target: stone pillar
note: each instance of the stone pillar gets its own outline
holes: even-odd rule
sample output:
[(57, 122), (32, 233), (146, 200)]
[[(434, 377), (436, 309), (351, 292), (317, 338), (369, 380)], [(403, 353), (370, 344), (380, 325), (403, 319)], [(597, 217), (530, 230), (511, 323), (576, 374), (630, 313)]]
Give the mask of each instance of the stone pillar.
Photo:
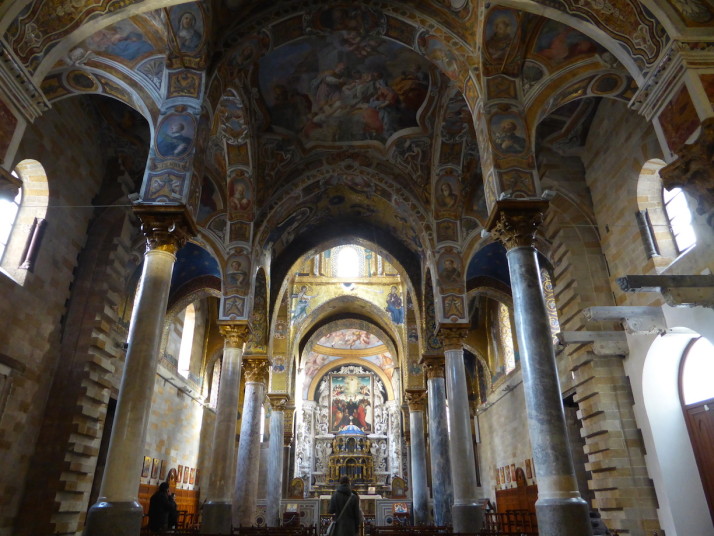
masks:
[(283, 460), (283, 496), (287, 496), (287, 492), (293, 473), (291, 470), (291, 456), (293, 441), (293, 426), (295, 411), (295, 405), (288, 405), (283, 412), (284, 417), (283, 432)]
[(234, 527), (253, 525), (256, 513), (260, 454), (260, 439), (261, 411), (265, 397), (268, 368), (268, 361), (266, 356), (253, 356), (244, 359), (243, 367), (246, 380), (244, 402), (242, 416), (236, 473), (233, 514)]
[(287, 394), (272, 394), (268, 394), (272, 410), (270, 420), (270, 434), (268, 460), (267, 483), (267, 502), (266, 521), (268, 527), (277, 527), (281, 525), (280, 512), (280, 502), (282, 498), (283, 470), (284, 451), (283, 447), (284, 437), (284, 412), (289, 399)]
[(424, 415), (426, 391), (422, 390), (407, 390), (405, 394), (409, 409), (410, 436), (411, 442), (411, 467), (412, 481), (410, 487), (412, 494), (414, 521), (416, 526), (429, 524), (429, 516), (427, 485), (426, 446), (424, 431)]
[(432, 493), (434, 501), (434, 523), (438, 526), (450, 525), (452, 521), (451, 508), (453, 500), (453, 493), (447, 422), (446, 395), (444, 373), (444, 357), (440, 355), (425, 355), (421, 361), (427, 372), (427, 390), (428, 396), (429, 432), (432, 485)]
[(470, 412), (470, 407), (463, 353), (463, 342), (469, 330), (463, 326), (442, 325), (438, 331), (445, 350), (445, 362), (446, 382), (450, 428), (449, 444), (454, 495), (454, 503), (452, 509), (452, 522), (454, 532), (472, 532), (480, 530), (483, 525), (483, 511), (477, 503), (478, 493)]
[(540, 533), (555, 536), (586, 536), (592, 534), (588, 504), (580, 497), (568, 441), (561, 392), (545, 301), (542, 291), (535, 242), (536, 231), (542, 220), (548, 203), (542, 200), (507, 200), (498, 201), (487, 225), (491, 234), (506, 246), (515, 312), (515, 320), (520, 354), (529, 431), (538, 486), (536, 509)]
[(84, 531), (85, 536), (103, 536), (107, 534), (133, 536), (139, 533), (143, 516), (143, 510), (137, 499), (143, 460), (145, 439), (158, 363), (158, 357), (175, 256), (190, 234), (195, 234), (195, 227), (183, 207), (136, 207), (135, 211), (142, 222), (142, 230), (147, 243), (142, 275), (131, 319), (127, 352), (103, 478), (98, 501), (89, 510)]
[(207, 498), (202, 510), (202, 531), (206, 533), (219, 534), (231, 534), (232, 526), (232, 487), (235, 477), (235, 448), (242, 355), (244, 346), (250, 333), (249, 327), (245, 324), (234, 323), (220, 326), (220, 330), (225, 339), (212, 448), (213, 448)]

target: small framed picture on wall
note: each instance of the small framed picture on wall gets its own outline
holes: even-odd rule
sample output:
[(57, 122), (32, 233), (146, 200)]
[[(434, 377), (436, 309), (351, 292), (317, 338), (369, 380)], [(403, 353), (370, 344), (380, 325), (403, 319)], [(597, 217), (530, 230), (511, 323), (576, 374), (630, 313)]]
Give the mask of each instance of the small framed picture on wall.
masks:
[(183, 465), (178, 465), (177, 475), (176, 480), (177, 484), (183, 483), (182, 482), (184, 467)]
[(141, 476), (143, 478), (147, 478), (150, 476), (151, 472), (152, 458), (148, 456), (145, 456), (144, 459)]
[(183, 475), (183, 479), (182, 480), (184, 484), (188, 484), (189, 480), (189, 473), (190, 471), (188, 467), (184, 467)]

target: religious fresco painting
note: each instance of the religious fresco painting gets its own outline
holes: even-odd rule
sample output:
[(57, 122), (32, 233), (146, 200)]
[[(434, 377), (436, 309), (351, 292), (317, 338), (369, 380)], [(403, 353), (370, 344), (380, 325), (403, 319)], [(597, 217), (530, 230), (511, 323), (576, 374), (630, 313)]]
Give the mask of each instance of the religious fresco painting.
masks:
[(436, 186), (435, 198), (437, 210), (452, 212), (457, 210), (459, 206), (460, 187), (458, 176), (452, 172), (446, 172), (439, 177)]
[(195, 121), (192, 116), (177, 114), (169, 114), (159, 124), (157, 137), (156, 148), (159, 155), (165, 158), (180, 158), (186, 155), (192, 147), (195, 131)]
[(513, 51), (517, 46), (513, 46), (514, 40), (519, 29), (518, 21), (514, 12), (507, 9), (494, 9), (490, 11), (484, 30), (485, 42), (484, 48), (491, 62), (498, 64), (505, 64)]
[(435, 36), (427, 33), (423, 33), (419, 37), (417, 41), (419, 49), (425, 54), (427, 58), (437, 65), (442, 72), (449, 78), (453, 80), (458, 80), (459, 74), (463, 72), (463, 66), (460, 65), (453, 53), (442, 41)]
[(463, 281), (460, 256), (456, 253), (448, 252), (453, 248), (446, 248), (446, 252), (442, 253), (439, 257), (437, 265), (437, 270), (439, 281), (443, 287), (447, 288), (460, 285)]
[(142, 59), (156, 52), (154, 46), (146, 38), (143, 32), (130, 20), (123, 20), (111, 26), (99, 30), (86, 39), (80, 46), (74, 49), (70, 56), (74, 58), (82, 55), (82, 48), (93, 52), (122, 59), (133, 64), (137, 59)]
[(658, 118), (661, 127), (666, 139), (669, 149), (676, 154), (677, 152), (700, 124), (698, 116), (691, 99), (687, 88), (684, 84), (679, 91), (663, 109)]
[(374, 419), (373, 404), (373, 375), (345, 374), (331, 374), (330, 379), (330, 433), (336, 433), (354, 427), (365, 433), (373, 432)]
[(576, 58), (581, 59), (583, 55), (598, 53), (605, 50), (592, 40), (576, 30), (554, 20), (549, 20), (544, 23), (536, 40), (533, 50), (535, 54), (552, 65), (559, 65)]
[(492, 115), (490, 119), (491, 135), (494, 146), (500, 153), (505, 154), (518, 155), (523, 154), (526, 150), (526, 140), (525, 127), (522, 119), (517, 114), (507, 114), (497, 113)]
[(227, 262), (225, 284), (225, 291), (231, 293), (237, 293), (245, 295), (250, 287), (250, 259), (242, 248), (238, 253), (235, 253), (228, 258)]
[(243, 170), (234, 170), (231, 174), (228, 184), (228, 207), (230, 219), (252, 220), (253, 209), (253, 199), (252, 186), (250, 181)]
[[(428, 63), (412, 51), (399, 44), (379, 38), (372, 39), (369, 46), (352, 48), (345, 43), (335, 48), (331, 39), (323, 37), (309, 37), (282, 47), (263, 58), (260, 63), (259, 84), (270, 114), (272, 127), (275, 131), (295, 134), (304, 142), (336, 142), (374, 140), (385, 142), (395, 133), (406, 128), (418, 126), (417, 113), (426, 98), (429, 86)], [(410, 65), (411, 69), (404, 69), (403, 65)], [(316, 55), (315, 50), (324, 51)]]
[(189, 3), (174, 7), (170, 12), (170, 18), (174, 36), (181, 51), (187, 53), (193, 53), (199, 50), (202, 44), (204, 31), (203, 24), (203, 17), (198, 5)]
[(403, 301), (399, 292), (396, 286), (392, 286), (386, 300), (386, 306), (385, 310), (388, 312), (393, 323), (397, 325), (402, 325), (404, 322), (404, 314)]

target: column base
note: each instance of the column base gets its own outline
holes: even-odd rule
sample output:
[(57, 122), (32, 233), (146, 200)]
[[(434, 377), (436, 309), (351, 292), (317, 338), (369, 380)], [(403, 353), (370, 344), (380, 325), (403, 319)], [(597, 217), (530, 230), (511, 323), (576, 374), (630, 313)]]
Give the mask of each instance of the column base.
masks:
[(121, 502), (112, 502), (101, 499), (88, 510), (83, 536), (136, 536), (140, 531), (144, 514), (142, 506), (137, 501)]
[(458, 505), (454, 504), (451, 509), (453, 530), (454, 533), (461, 533), (476, 532), (481, 530), (483, 526), (483, 510), (479, 505), (473, 504)]
[(587, 502), (579, 497), (575, 499), (548, 499), (538, 500), (535, 506), (539, 533), (550, 536), (592, 536), (592, 528), (589, 515), (589, 507)]
[(202, 516), (201, 531), (205, 533), (214, 534), (231, 534), (232, 530), (232, 507), (231, 503), (225, 502), (219, 502), (207, 501), (202, 508)]

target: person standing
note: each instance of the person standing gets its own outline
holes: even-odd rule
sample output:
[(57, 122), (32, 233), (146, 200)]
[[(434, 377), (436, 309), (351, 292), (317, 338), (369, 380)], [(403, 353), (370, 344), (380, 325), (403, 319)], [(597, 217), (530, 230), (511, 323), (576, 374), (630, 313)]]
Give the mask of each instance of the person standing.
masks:
[(361, 521), (361, 513), (358, 494), (351, 489), (350, 484), (350, 480), (346, 475), (340, 479), (338, 488), (332, 495), (328, 513), (335, 515), (335, 519), (336, 525), (332, 536), (356, 536), (358, 533), (359, 525)]

